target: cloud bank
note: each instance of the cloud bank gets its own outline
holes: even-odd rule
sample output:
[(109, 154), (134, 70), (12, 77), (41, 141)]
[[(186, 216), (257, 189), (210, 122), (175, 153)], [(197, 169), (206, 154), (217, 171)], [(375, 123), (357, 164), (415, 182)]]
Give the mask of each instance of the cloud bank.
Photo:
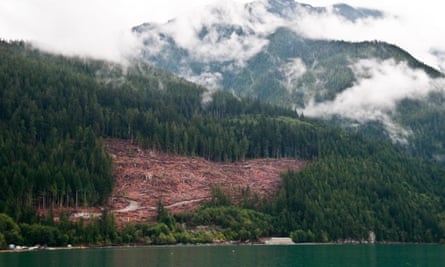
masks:
[(351, 41), (378, 40), (395, 44), (406, 50), (420, 60), (429, 65), (438, 68), (445, 66), (445, 62), (443, 58), (437, 56), (434, 52), (436, 50), (445, 51), (445, 26), (445, 16), (442, 14), (445, 9), (445, 2), (432, 0), (414, 1), (389, 0), (385, 1), (365, 0), (311, 0), (310, 3), (321, 6), (331, 5), (339, 2), (346, 3), (352, 6), (376, 9), (384, 11), (386, 15), (384, 19), (372, 22), (363, 21), (353, 24), (339, 21), (334, 18), (322, 17), (317, 20), (321, 23), (310, 24), (310, 17), (304, 31), (316, 38), (321, 38)]
[(158, 47), (166, 46), (170, 40), (164, 37), (166, 35), (174, 39), (175, 45), (187, 51), (191, 60), (196, 60), (201, 62), (236, 61), (236, 63), (241, 64), (259, 52), (268, 43), (267, 36), (275, 30), (279, 26), (284, 24), (284, 20), (270, 14), (263, 3), (257, 2), (246, 5), (230, 1), (228, 1), (204, 7), (178, 17), (166, 24), (158, 25), (152, 27), (147, 31), (142, 32), (138, 37)]
[[(296, 3), (290, 0), (283, 1), (275, 0), (260, 0), (246, 4), (229, 1), (213, 4), (182, 15), (164, 24), (150, 23), (136, 28), (140, 43), (144, 43), (144, 56), (149, 59), (154, 57), (156, 62), (162, 61), (163, 56), (167, 59), (178, 58), (178, 66), (176, 71), (180, 76), (203, 85), (213, 88), (221, 88), (219, 83), (223, 79), (209, 79), (210, 76), (215, 77), (221, 75), (220, 70), (212, 71), (210, 67), (204, 70), (189, 67), (195, 63), (211, 65), (221, 63), (230, 64), (231, 72), (235, 72), (245, 66), (246, 62), (265, 48), (269, 43), (269, 36), (279, 28), (285, 27), (309, 38), (319, 38), (325, 27), (335, 21), (335, 26), (341, 27), (345, 24), (353, 25), (362, 24), (371, 24), (384, 18), (372, 18), (348, 20), (337, 12), (334, 8), (318, 9), (309, 6)], [(295, 61), (285, 65), (282, 70), (287, 77), (303, 67), (302, 61)], [(319, 24), (321, 28), (315, 28), (312, 24)]]
[(10, 39), (20, 39), (31, 42), (38, 47), (48, 51), (70, 55), (78, 55), (120, 61), (126, 54), (130, 53), (136, 43), (134, 36), (129, 32), (122, 14), (118, 13), (118, 5), (110, 6), (108, 1), (102, 0), (89, 1), (85, 0), (69, 1), (41, 0), (37, 1), (25, 0), (2, 0), (0, 4), (0, 37)]
[[(197, 19), (206, 5), (233, 6), (233, 2), (238, 5), (254, 1), (248, 0), (235, 0), (231, 1), (203, 0), (184, 1), (180, 0), (80, 0), (75, 2), (50, 0), (1, 0), (0, 5), (0, 37), (6, 39), (20, 39), (31, 41), (48, 50), (69, 55), (78, 55), (117, 60), (134, 51), (137, 44), (130, 32), (132, 27), (147, 22), (164, 23), (170, 19), (192, 13)], [(342, 2), (353, 6), (379, 9), (385, 11), (387, 15), (382, 21), (357, 21), (353, 23), (331, 16), (317, 17), (311, 14), (294, 29), (313, 37), (355, 41), (380, 40), (396, 44), (407, 50), (422, 61), (432, 66), (445, 68), (444, 57), (438, 55), (433, 51), (445, 51), (445, 17), (443, 13), (445, 3), (434, 0), (425, 0), (421, 2), (393, 0), (384, 1), (366, 0), (305, 0), (300, 2), (316, 6), (329, 6), (335, 3)], [(270, 21), (268, 16), (263, 25), (277, 26), (276, 21)], [(238, 42), (237, 52), (244, 46), (252, 46), (251, 42), (246, 43)], [(239, 41), (233, 36), (227, 43)], [(240, 13), (228, 7), (228, 12)]]
[(393, 60), (388, 60), (382, 61), (374, 59), (370, 60), (362, 60), (350, 66), (357, 78), (357, 82), (351, 87), (338, 94), (334, 100), (320, 103), (316, 103), (312, 101), (301, 111), (306, 115), (316, 117), (326, 117), (339, 116), (361, 124), (374, 121), (379, 121), (383, 123), (393, 141), (405, 142), (409, 132), (396, 123), (393, 119), (397, 104), (404, 99), (424, 99), (432, 92), (439, 91), (444, 92), (445, 84), (444, 79), (432, 79), (423, 70), (415, 70), (411, 68), (404, 62), (397, 63)]
[(131, 32), (132, 27), (148, 21), (164, 22), (181, 14), (197, 8), (218, 1), (214, 0), (195, 0), (191, 1), (173, 0), (85, 0), (71, 1), (49, 0), (1, 0), (0, 5), (0, 38), (11, 40), (23, 40), (31, 42), (38, 47), (47, 51), (69, 55), (85, 56), (115, 61), (121, 61), (134, 52), (140, 43)]
[(285, 81), (283, 82), (283, 86), (287, 89), (290, 94), (295, 90), (299, 90), (296, 88), (299, 79), (307, 72), (307, 68), (301, 58), (294, 58), (289, 61), (281, 66), (280, 70), (283, 74), (285, 78)]

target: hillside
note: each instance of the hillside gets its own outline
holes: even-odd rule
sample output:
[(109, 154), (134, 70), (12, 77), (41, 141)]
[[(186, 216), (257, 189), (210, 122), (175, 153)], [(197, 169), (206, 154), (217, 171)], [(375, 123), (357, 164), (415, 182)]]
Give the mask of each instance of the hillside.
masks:
[[(113, 160), (106, 152), (103, 138), (117, 138), (130, 140), (144, 149), (148, 148), (166, 153), (202, 157), (208, 160), (228, 162), (259, 158), (301, 157), (310, 158), (317, 153), (312, 140), (314, 128), (311, 124), (300, 121), (294, 112), (253, 101), (237, 99), (227, 94), (215, 94), (211, 102), (203, 103), (205, 89), (145, 64), (134, 64), (124, 76), (122, 67), (110, 63), (50, 55), (35, 50), (20, 42), (10, 43), (2, 42), (0, 48), (2, 59), (0, 67), (1, 96), (1, 125), (0, 138), (1, 144), (0, 173), (3, 186), (0, 201), (3, 212), (13, 215), (16, 221), (36, 221), (34, 209), (77, 208), (103, 205), (107, 203), (115, 184), (112, 173)], [(286, 137), (305, 137), (298, 141)], [(278, 135), (284, 137), (272, 139)]]
[[(257, 99), (247, 99), (223, 92), (209, 93), (206, 88), (190, 83), (167, 72), (136, 61), (126, 68), (106, 62), (77, 58), (70, 58), (43, 53), (22, 42), (0, 42), (0, 205), (1, 219), (16, 230), (0, 230), (6, 242), (21, 244), (95, 244), (128, 243), (161, 244), (223, 240), (255, 240), (264, 235), (293, 236), (296, 241), (334, 241), (347, 238), (363, 240), (374, 230), (378, 241), (442, 242), (445, 238), (445, 171), (442, 166), (421, 157), (414, 157), (385, 139), (372, 138), (299, 115), (294, 110), (263, 103)], [(54, 210), (102, 209), (101, 216), (90, 220), (70, 221), (67, 214), (61, 213), (58, 221), (54, 221)], [(152, 215), (153, 203), (156, 203), (156, 224), (128, 223), (116, 229), (116, 221), (137, 221), (138, 206), (146, 208), (142, 217)], [(182, 211), (181, 204), (197, 204), (210, 195), (211, 203), (196, 208), (193, 212), (180, 212), (173, 217), (169, 212)], [(183, 232), (198, 225), (213, 225), (211, 233)], [(247, 186), (253, 195), (240, 201), (237, 192)], [(203, 190), (193, 191), (194, 185), (207, 185)], [(46, 217), (37, 216), (41, 210), (48, 211)], [(108, 202), (115, 206), (110, 213)], [(294, 165), (298, 171), (287, 170)], [(191, 198), (189, 192), (197, 192)], [(300, 169), (302, 162), (308, 162)]]
[(305, 165), (305, 161), (288, 159), (254, 159), (241, 162), (228, 163), (212, 162), (199, 157), (187, 157), (144, 149), (132, 144), (127, 140), (107, 139), (104, 146), (113, 159), (115, 187), (111, 197), (111, 209), (115, 211), (115, 215), (118, 223), (153, 221), (156, 217), (158, 202), (162, 203), (171, 214), (194, 210), (203, 204), (211, 202), (213, 189), (219, 188), (224, 192), (230, 195), (230, 201), (234, 203), (241, 203), (244, 198), (255, 197), (259, 199), (264, 198), (270, 200), (276, 195), (281, 185), (280, 173), (290, 170), (297, 171)]
[[(326, 17), (338, 19), (348, 24), (377, 22), (385, 14), (376, 10), (365, 10), (345, 5), (335, 5), (332, 9), (301, 4), (293, 1), (276, 1), (270, 0), (232, 6), (220, 5), (212, 6), (190, 20), (186, 15), (162, 24), (144, 24), (134, 28), (134, 33), (140, 40), (142, 47), (139, 58), (213, 90), (221, 89), (242, 97), (257, 98), (265, 102), (291, 108), (304, 116), (323, 120), (328, 123), (377, 138), (385, 138), (400, 146), (410, 154), (444, 163), (445, 157), (443, 127), (444, 116), (443, 103), (445, 83), (443, 74), (419, 61), (402, 48), (392, 44), (378, 41), (349, 42), (338, 40), (319, 40), (309, 38), (311, 32), (304, 29), (308, 20), (314, 23)], [(180, 34), (174, 29), (181, 28)]]

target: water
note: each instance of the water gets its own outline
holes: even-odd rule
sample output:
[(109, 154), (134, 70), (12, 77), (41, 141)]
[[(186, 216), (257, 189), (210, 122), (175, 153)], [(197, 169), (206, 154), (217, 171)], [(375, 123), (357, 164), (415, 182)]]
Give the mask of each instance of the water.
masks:
[(283, 246), (245, 245), (241, 246), (183, 246), (159, 247), (109, 248), (62, 250), (52, 251), (35, 251), (16, 253), (0, 253), (0, 267), (12, 267), (16, 266), (31, 267), (43, 266), (48, 267), (89, 267), (104, 266), (108, 267), (121, 266), (130, 267), (155, 266), (164, 267), (169, 266), (176, 267), (180, 266), (189, 267), (214, 266), (258, 267), (263, 266), (303, 266), (307, 267), (316, 266), (331, 267), (340, 266), (344, 267), (351, 266), (358, 266), (362, 267), (371, 266), (381, 267), (414, 266), (445, 266), (445, 246), (435, 245), (305, 245)]

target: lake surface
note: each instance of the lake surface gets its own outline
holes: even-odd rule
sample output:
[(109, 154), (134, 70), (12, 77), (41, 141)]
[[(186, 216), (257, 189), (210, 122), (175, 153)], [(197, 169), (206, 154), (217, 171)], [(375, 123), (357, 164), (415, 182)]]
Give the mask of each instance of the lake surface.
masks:
[(362, 267), (369, 266), (383, 267), (412, 266), (445, 266), (445, 246), (437, 245), (292, 245), (288, 246), (242, 245), (240, 246), (186, 246), (152, 247), (112, 248), (78, 249), (49, 251), (34, 251), (14, 253), (0, 253), (0, 266), (11, 267), (17, 266), (30, 267), (42, 266), (49, 267), (90, 267), (101, 266), (112, 267), (171, 266), (197, 267), (206, 266), (234, 266), (238, 267), (281, 266), (303, 266), (307, 267), (314, 266), (326, 267), (331, 266), (358, 266)]

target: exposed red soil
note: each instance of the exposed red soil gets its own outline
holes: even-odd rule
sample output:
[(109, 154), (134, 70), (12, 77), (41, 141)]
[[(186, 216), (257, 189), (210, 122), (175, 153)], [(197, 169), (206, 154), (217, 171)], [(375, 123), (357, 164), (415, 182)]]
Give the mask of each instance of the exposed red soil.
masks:
[(212, 162), (199, 157), (190, 157), (180, 156), (143, 149), (133, 144), (129, 140), (111, 139), (105, 139), (106, 149), (113, 159), (114, 167), (115, 188), (110, 202), (111, 208), (114, 212), (118, 224), (129, 222), (139, 222), (151, 220), (156, 216), (156, 208), (159, 200), (172, 214), (183, 211), (192, 210), (211, 198), (211, 186), (218, 186), (232, 197), (233, 201), (237, 201), (241, 194), (241, 190), (249, 187), (251, 193), (255, 193), (262, 197), (269, 197), (277, 191), (280, 185), (280, 173), (289, 169), (296, 170), (300, 169), (305, 165), (305, 161), (290, 159), (258, 159), (232, 163), (224, 163)]

